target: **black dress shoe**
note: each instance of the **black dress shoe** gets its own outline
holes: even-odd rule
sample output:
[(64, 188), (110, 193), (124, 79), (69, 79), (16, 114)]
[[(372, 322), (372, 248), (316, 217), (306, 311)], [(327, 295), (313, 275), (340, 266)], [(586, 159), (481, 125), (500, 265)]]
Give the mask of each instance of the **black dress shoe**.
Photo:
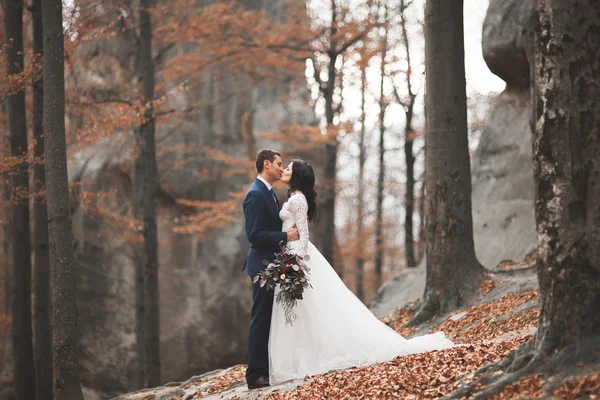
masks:
[(268, 377), (262, 376), (254, 380), (247, 380), (247, 384), (249, 389), (255, 389), (270, 386)]

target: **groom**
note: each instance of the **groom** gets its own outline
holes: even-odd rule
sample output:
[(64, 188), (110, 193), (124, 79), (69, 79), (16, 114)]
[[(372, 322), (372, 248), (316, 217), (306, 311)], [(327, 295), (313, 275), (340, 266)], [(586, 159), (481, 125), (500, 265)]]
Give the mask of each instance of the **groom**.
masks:
[[(279, 244), (299, 239), (299, 235), (295, 225), (286, 232), (282, 232), (282, 222), (279, 217), (280, 206), (277, 198), (272, 189), (272, 185), (279, 180), (283, 172), (283, 164), (280, 153), (272, 150), (264, 149), (259, 152), (256, 158), (256, 167), (258, 176), (249, 188), (243, 202), (246, 235), (251, 245), (249, 249), (244, 267), (244, 273), (252, 278), (257, 275), (259, 271), (265, 267), (263, 260), (273, 261), (276, 253), (280, 251)], [(251, 389), (269, 386), (269, 368), (268, 345), (274, 295), (274, 291), (261, 286), (258, 280), (253, 286), (253, 304), (249, 331), (248, 350), (249, 361), (246, 376), (247, 386)]]

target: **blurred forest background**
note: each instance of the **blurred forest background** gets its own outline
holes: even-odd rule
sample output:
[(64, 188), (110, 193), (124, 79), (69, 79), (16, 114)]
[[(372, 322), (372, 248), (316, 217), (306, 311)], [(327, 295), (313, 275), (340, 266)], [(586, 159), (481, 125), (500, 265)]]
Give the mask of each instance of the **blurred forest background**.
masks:
[[(85, 390), (103, 398), (153, 384), (152, 364), (162, 383), (245, 361), (250, 299), (249, 283), (241, 271), (248, 246), (244, 233), (241, 200), (256, 174), (252, 163), (258, 150), (266, 147), (282, 151), (284, 162), (303, 157), (316, 167), (319, 215), (311, 230), (311, 239), (354, 293), (374, 310), (384, 306), (390, 283), (383, 283), (408, 271), (417, 281), (408, 296), (424, 289), (425, 223), (425, 163), (426, 109), (424, 0), (242, 0), (238, 1), (63, 0), (66, 141), (74, 242), (80, 350), (80, 379)], [(483, 267), (492, 268), (506, 258), (521, 259), (536, 249), (530, 118), (529, 65), (523, 28), (533, 14), (532, 2), (467, 1), (464, 8), (466, 50), (468, 135), (473, 184), (473, 226), (477, 256)], [(0, 307), (0, 358), (4, 383), (13, 377), (11, 300), (32, 312), (21, 327), (41, 338), (49, 327), (48, 221), (45, 211), (44, 161), (40, 102), (41, 68), (40, 1), (3, 0), (0, 35), (5, 46), (0, 54)], [(390, 301), (401, 305), (408, 286)], [(13, 57), (21, 57), (21, 69), (14, 70)], [(277, 192), (282, 201), (287, 195), (281, 186)]]

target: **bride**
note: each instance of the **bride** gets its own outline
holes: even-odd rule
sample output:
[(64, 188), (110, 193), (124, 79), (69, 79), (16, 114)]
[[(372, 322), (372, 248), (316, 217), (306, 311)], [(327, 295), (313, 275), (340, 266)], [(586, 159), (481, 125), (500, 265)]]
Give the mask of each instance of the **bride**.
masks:
[(310, 281), (312, 288), (305, 289), (303, 299), (298, 302), (295, 311), (297, 317), (292, 325), (285, 324), (284, 310), (274, 301), (268, 346), (269, 362), (269, 381), (271, 385), (306, 376), (325, 373), (331, 370), (360, 366), (391, 360), (397, 356), (449, 348), (454, 344), (440, 332), (407, 340), (377, 319), (345, 285), (331, 266), (310, 241), (308, 224), (316, 217), (316, 193), (314, 189), (315, 177), (311, 165), (301, 160), (293, 160), (283, 172), (280, 181), (289, 186), (289, 200), (282, 206), (280, 217), (283, 222), (282, 230), (285, 231), (295, 224), (301, 239), (287, 243), (291, 250), (301, 256), (309, 255)]

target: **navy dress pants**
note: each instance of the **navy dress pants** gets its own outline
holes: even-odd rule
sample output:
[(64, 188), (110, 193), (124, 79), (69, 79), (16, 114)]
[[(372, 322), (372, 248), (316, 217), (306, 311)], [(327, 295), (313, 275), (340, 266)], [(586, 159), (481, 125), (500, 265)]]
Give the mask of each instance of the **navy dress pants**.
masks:
[(249, 365), (246, 374), (246, 380), (253, 381), (262, 376), (269, 378), (269, 366), (268, 347), (271, 319), (274, 297), (274, 290), (267, 290), (266, 286), (261, 289), (259, 280), (253, 286), (253, 303), (249, 333), (248, 344)]

